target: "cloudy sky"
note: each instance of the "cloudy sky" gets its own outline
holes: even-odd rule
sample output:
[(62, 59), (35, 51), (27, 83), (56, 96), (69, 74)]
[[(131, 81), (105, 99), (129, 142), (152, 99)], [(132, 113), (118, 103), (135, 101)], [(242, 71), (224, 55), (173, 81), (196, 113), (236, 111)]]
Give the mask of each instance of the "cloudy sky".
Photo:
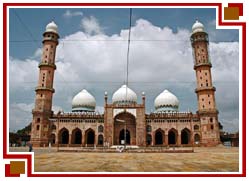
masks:
[[(38, 79), (38, 64), (41, 58), (42, 36), (46, 25), (53, 19), (59, 27), (60, 41), (57, 48), (56, 61), (57, 69), (55, 73), (53, 105), (54, 112), (61, 109), (67, 112), (71, 111), (71, 101), (74, 95), (83, 89), (87, 89), (96, 98), (98, 111), (103, 111), (104, 91), (108, 92), (108, 101), (111, 102), (112, 94), (125, 82), (127, 43), (129, 20), (129, 9), (79, 9), (52, 9), (10, 9), (9, 20), (9, 87), (10, 130), (15, 131), (29, 124), (32, 119), (31, 111), (34, 106), (35, 89)], [(166, 88), (177, 96), (180, 102), (180, 111), (189, 111), (196, 112), (197, 108), (197, 99), (194, 90), (196, 86), (195, 75), (193, 68), (192, 48), (189, 39), (191, 28), (197, 17), (205, 26), (205, 30), (209, 33), (211, 61), (213, 65), (212, 72), (213, 81), (216, 88), (216, 101), (219, 112), (219, 121), (224, 125), (224, 130), (233, 132), (238, 130), (239, 124), (239, 34), (238, 30), (232, 30), (216, 29), (215, 24), (216, 17), (214, 9), (162, 9), (133, 9), (130, 52), (129, 77), (129, 87), (137, 93), (139, 102), (141, 102), (141, 91), (146, 92), (146, 109), (147, 113), (154, 111), (154, 98)]]

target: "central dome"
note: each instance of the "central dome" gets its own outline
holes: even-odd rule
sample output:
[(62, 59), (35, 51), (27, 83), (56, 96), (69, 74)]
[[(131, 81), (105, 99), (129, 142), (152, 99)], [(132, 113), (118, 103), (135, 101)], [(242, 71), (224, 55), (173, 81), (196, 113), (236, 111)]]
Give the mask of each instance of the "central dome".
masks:
[(125, 85), (124, 85), (118, 89), (113, 95), (112, 99), (112, 103), (117, 104), (129, 104), (136, 103), (137, 101), (137, 97), (136, 93)]
[(158, 112), (176, 112), (178, 111), (179, 103), (179, 102), (176, 96), (167, 90), (164, 90), (162, 93), (157, 96), (154, 102), (155, 108), (157, 113)]
[(80, 92), (73, 98), (72, 103), (72, 111), (75, 112), (93, 112), (95, 109), (96, 105), (96, 101), (95, 98), (86, 90), (84, 89)]

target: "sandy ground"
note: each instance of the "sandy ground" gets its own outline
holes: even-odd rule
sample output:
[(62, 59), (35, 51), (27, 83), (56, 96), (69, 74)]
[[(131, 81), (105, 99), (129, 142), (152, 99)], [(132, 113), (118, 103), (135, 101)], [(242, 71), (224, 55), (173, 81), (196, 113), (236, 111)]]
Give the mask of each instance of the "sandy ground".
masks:
[[(49, 151), (47, 148), (43, 148), (35, 149), (35, 166), (34, 168), (36, 172), (64, 172), (68, 171), (73, 172), (239, 172), (239, 148), (213, 147), (215, 148), (195, 148), (195, 153), (95, 153), (87, 152), (89, 153), (81, 152), (56, 152), (55, 148)], [(10, 148), (10, 151), (27, 151), (29, 148)]]

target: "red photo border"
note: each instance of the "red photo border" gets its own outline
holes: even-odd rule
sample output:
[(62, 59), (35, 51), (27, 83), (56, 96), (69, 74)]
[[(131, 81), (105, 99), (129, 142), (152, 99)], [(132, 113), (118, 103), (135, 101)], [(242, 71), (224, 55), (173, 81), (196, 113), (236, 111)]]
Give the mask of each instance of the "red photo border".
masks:
[[(222, 22), (222, 3), (3, 3), (3, 159), (27, 159), (27, 176), (30, 177), (245, 177), (246, 175), (246, 22)], [(7, 17), (7, 9), (12, 6), (86, 6), (122, 6), (126, 7), (133, 6), (153, 6), (172, 6), (201, 7), (205, 6), (214, 7), (218, 7), (218, 24), (222, 26), (242, 26), (242, 130), (239, 131), (242, 135), (242, 173), (236, 174), (231, 173), (226, 174), (222, 173), (208, 174), (185, 174), (187, 173), (181, 174), (168, 174), (164, 173), (160, 174), (147, 174), (143, 173), (129, 174), (113, 174), (109, 173), (105, 174), (67, 174), (63, 173), (57, 174), (42, 174), (32, 173), (32, 155), (28, 154), (24, 154), (20, 155), (16, 154), (7, 154), (7, 136), (8, 132), (7, 127), (7, 67), (8, 64), (7, 60)]]

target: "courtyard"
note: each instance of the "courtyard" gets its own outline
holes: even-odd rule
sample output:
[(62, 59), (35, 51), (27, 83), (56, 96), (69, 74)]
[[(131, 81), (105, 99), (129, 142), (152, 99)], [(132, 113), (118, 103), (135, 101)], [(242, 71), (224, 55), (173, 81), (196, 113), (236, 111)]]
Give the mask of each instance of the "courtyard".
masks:
[[(87, 152), (56, 152), (56, 148), (34, 148), (35, 157), (34, 164), (34, 168), (35, 172), (239, 172), (239, 147), (229, 147), (219, 146), (217, 147), (200, 147), (194, 148), (194, 153), (118, 153), (109, 153)], [(10, 148), (10, 151), (28, 151), (27, 146), (22, 148)]]

